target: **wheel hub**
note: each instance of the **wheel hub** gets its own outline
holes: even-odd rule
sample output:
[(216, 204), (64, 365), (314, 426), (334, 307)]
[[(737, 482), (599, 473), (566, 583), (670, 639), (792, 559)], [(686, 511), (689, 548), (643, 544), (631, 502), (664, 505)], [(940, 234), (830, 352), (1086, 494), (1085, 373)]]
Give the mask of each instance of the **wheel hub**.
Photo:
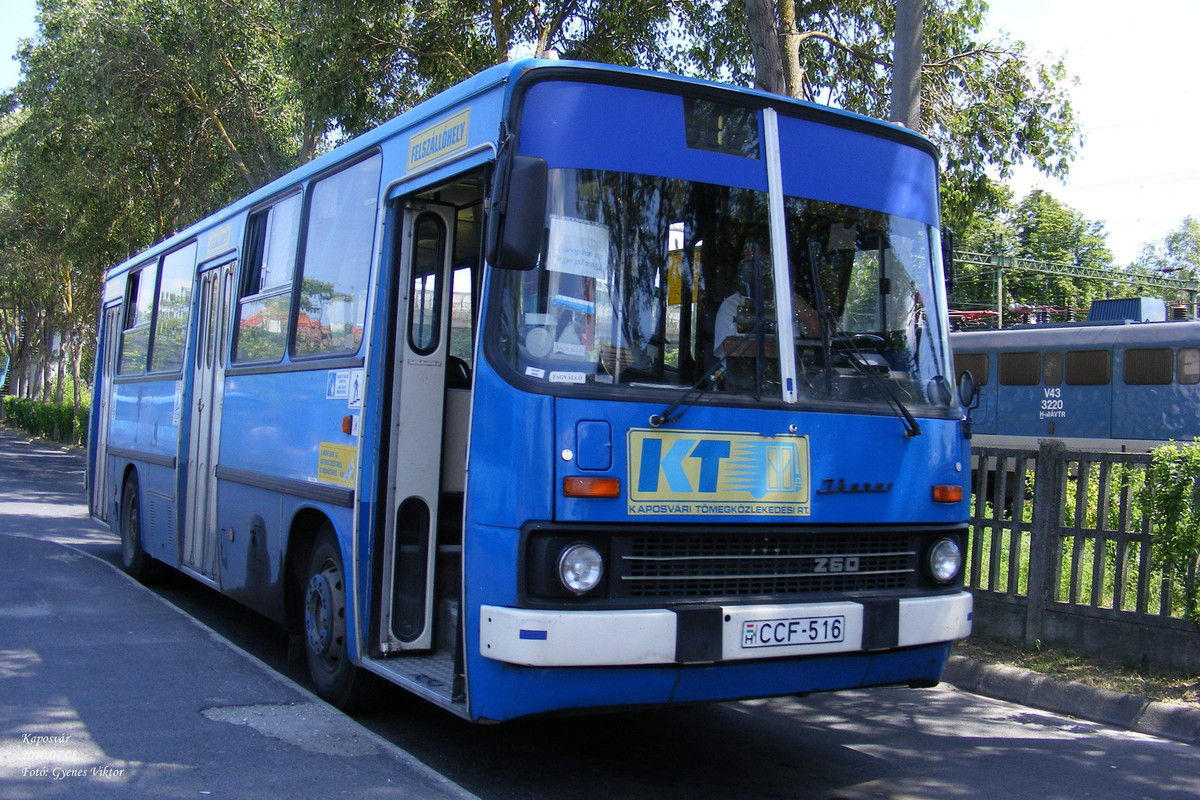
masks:
[(333, 640), (334, 609), (333, 592), (325, 572), (311, 576), (306, 592), (305, 603), (305, 628), (309, 646), (313, 652), (321, 656), (326, 656)]

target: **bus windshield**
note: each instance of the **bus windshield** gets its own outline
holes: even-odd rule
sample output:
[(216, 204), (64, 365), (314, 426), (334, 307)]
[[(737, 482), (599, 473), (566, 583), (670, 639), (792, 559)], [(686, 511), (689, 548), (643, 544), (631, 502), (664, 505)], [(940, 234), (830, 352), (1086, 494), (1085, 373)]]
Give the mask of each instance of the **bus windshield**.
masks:
[[(925, 223), (881, 212), (795, 197), (784, 199), (788, 292), (776, 292), (767, 193), (756, 190), (607, 170), (562, 168), (549, 170), (547, 244), (538, 270), (500, 273), (500, 351), (519, 375), (548, 384), (582, 384), (595, 393), (631, 395), (635, 390), (694, 388), (697, 401), (707, 396), (758, 403), (782, 402), (780, 358), (794, 355), (798, 402), (888, 405), (890, 395), (930, 411), (953, 403), (944, 333), (935, 297), (934, 266), (940, 263), (938, 231)], [(780, 313), (790, 316), (793, 348), (779, 347)]]

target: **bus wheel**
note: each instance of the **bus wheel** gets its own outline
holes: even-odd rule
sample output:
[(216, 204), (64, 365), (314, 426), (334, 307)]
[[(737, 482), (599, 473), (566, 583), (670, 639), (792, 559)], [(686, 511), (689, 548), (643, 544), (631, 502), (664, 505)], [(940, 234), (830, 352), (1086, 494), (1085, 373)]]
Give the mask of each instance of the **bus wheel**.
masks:
[(369, 677), (351, 663), (347, 646), (346, 623), (346, 602), (344, 572), (340, 551), (331, 531), (327, 526), (318, 536), (312, 550), (303, 599), (304, 640), (309, 669), (318, 695), (343, 710), (351, 710), (360, 706), (365, 697)]
[(141, 539), (138, 482), (136, 475), (132, 475), (125, 483), (122, 494), (120, 521), (121, 557), (123, 569), (132, 577), (140, 582), (147, 582), (152, 576), (153, 561), (143, 549)]

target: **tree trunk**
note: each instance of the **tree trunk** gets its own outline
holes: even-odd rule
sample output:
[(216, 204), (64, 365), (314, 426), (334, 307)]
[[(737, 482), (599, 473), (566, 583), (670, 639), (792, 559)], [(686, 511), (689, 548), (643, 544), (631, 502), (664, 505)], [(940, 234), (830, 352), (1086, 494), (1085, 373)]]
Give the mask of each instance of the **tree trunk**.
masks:
[(81, 366), (85, 344), (82, 337), (76, 337), (72, 351), (71, 368), (72, 380), (74, 388), (74, 411), (77, 417), (81, 407), (82, 384), (81, 383)]
[(788, 94), (784, 71), (780, 32), (776, 21), (775, 10), (772, 0), (745, 0), (748, 37), (750, 41), (756, 76), (755, 81), (756, 88), (779, 94)]
[(52, 390), (51, 365), (53, 354), (53, 332), (48, 314), (43, 323), (42, 347), (40, 363), (41, 395), (43, 402), (50, 402)]
[(65, 382), (65, 356), (67, 345), (65, 337), (59, 350), (55, 355), (57, 356), (56, 371), (56, 378), (57, 382), (54, 391), (54, 402), (60, 405), (63, 403)]
[(796, 7), (795, 0), (779, 0), (780, 26), (783, 70), (785, 77), (786, 93), (793, 98), (804, 99), (805, 91), (805, 70), (800, 66), (799, 51), (801, 39), (796, 20)]
[(898, 0), (893, 62), (891, 109), (890, 120), (900, 123), (913, 130), (921, 130), (921, 107), (920, 103), (921, 83), (923, 18), (923, 0)]

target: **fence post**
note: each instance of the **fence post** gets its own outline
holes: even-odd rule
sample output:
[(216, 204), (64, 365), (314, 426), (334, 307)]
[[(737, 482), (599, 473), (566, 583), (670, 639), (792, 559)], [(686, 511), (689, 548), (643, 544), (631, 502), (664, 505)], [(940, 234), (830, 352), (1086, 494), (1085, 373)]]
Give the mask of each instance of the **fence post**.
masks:
[(1065, 446), (1062, 441), (1048, 440), (1040, 443), (1035, 472), (1033, 517), (1030, 532), (1030, 549), (1027, 604), (1024, 637), (1025, 647), (1033, 647), (1043, 634), (1045, 612), (1055, 590), (1052, 577), (1058, 574), (1055, 568), (1058, 551), (1059, 529), (1062, 517), (1064, 456)]

